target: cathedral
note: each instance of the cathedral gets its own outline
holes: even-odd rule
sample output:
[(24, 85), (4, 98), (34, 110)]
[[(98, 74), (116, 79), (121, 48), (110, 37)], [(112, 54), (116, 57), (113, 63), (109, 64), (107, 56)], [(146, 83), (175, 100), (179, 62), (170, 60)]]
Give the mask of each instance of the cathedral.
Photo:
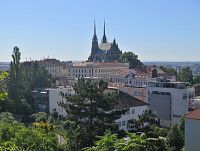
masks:
[(105, 22), (104, 20), (104, 25), (103, 36), (102, 40), (100, 44), (98, 43), (98, 39), (96, 33), (96, 29), (95, 20), (94, 23), (94, 34), (92, 40), (92, 41), (91, 53), (88, 59), (88, 61), (95, 62), (106, 62), (117, 61), (122, 53), (122, 52), (119, 48), (117, 43), (116, 43), (115, 39), (111, 42), (109, 43), (106, 37), (105, 30)]

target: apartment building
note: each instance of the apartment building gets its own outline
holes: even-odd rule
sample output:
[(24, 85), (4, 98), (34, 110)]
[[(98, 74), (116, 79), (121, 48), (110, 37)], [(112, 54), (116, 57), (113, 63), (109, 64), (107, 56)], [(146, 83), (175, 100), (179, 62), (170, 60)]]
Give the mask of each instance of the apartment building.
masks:
[(157, 81), (152, 82), (148, 82), (148, 84), (146, 88), (147, 95), (146, 100), (149, 104), (150, 109), (154, 111), (158, 116), (159, 120), (160, 118), (160, 123), (162, 126), (169, 127), (173, 124), (178, 122), (180, 118), (181, 117), (188, 113), (189, 103), (190, 100), (195, 96), (195, 92), (193, 88), (188, 85), (188, 83), (180, 82), (169, 82), (171, 81), (157, 79)]

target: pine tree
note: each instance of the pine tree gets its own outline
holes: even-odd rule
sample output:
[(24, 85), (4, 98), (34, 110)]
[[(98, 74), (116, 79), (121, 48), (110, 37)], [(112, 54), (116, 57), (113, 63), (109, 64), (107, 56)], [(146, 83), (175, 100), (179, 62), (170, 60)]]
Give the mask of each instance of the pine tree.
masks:
[(118, 102), (117, 101), (117, 95), (114, 93), (106, 93), (105, 91), (107, 87), (106, 83), (102, 81), (97, 82), (90, 80), (86, 80), (82, 78), (78, 80), (78, 83), (74, 85), (74, 89), (76, 93), (75, 95), (71, 96), (66, 96), (66, 103), (61, 104), (65, 109), (71, 118), (72, 119), (79, 125), (81, 130), (80, 133), (80, 139), (85, 142), (81, 142), (81, 147), (90, 146), (92, 143), (95, 137), (95, 135), (102, 135), (106, 129), (108, 129), (112, 130), (117, 129), (117, 127), (114, 121), (120, 117), (122, 113), (126, 112), (121, 110), (122, 111), (113, 110), (113, 105)]

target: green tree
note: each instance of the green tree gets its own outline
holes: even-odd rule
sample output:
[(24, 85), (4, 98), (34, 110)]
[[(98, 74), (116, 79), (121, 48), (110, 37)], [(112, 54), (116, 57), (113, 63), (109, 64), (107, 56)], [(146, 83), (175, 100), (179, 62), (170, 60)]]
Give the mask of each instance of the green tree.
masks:
[(177, 71), (175, 69), (162, 66), (159, 67), (159, 68), (166, 73), (170, 75), (178, 76), (177, 75)]
[(199, 74), (195, 76), (193, 82), (193, 84), (200, 84), (200, 74)]
[(118, 102), (117, 97), (118, 96), (114, 93), (106, 93), (105, 90), (107, 88), (107, 84), (105, 82), (101, 81), (96, 82), (92, 80), (88, 79), (86, 80), (82, 78), (80, 79), (79, 79), (77, 84), (74, 85), (74, 89), (77, 95), (67, 96), (65, 101), (69, 103), (63, 103), (61, 104), (65, 109), (71, 118), (81, 127), (80, 134), (80, 140), (85, 141), (81, 143), (83, 146), (88, 146), (92, 144), (93, 140), (95, 139), (95, 135), (102, 135), (106, 129), (116, 130), (117, 129), (117, 125), (115, 123), (115, 119), (118, 119), (125, 110), (113, 110), (113, 105)]
[(143, 68), (144, 66), (143, 67), (144, 64), (137, 58), (139, 57), (132, 52), (130, 50), (129, 52), (125, 52), (120, 56), (119, 60), (123, 62), (128, 62), (130, 66), (130, 68), (136, 68), (141, 70), (145, 69)]
[(7, 147), (9, 151), (10, 148), (16, 148), (17, 150), (28, 151), (28, 150), (35, 151), (51, 151), (58, 150), (59, 145), (58, 142), (58, 137), (56, 132), (47, 132), (42, 129), (38, 128), (34, 128), (26, 127), (22, 124), (17, 122), (7, 122), (3, 121), (5, 122), (0, 122), (0, 150), (1, 148), (6, 149)]
[(34, 89), (43, 88), (51, 87), (55, 82), (51, 75), (47, 73), (49, 72), (43, 68), (45, 67), (39, 67), (38, 63), (35, 61), (36, 62), (31, 62), (32, 64), (31, 68), (29, 67), (27, 68), (23, 63), (22, 66), (23, 71), (24, 83), (23, 96), (27, 102), (29, 104), (33, 107), (32, 108), (34, 107), (34, 99), (32, 95), (32, 92)]
[(192, 71), (189, 67), (186, 67), (182, 68), (179, 74), (178, 79), (180, 81), (186, 82), (193, 83), (193, 75)]
[(182, 147), (183, 149), (184, 143), (184, 138), (183, 133), (182, 133), (180, 128), (179, 125), (175, 124), (172, 128), (168, 136), (168, 141), (169, 147), (170, 147), (172, 151), (181, 151)]
[(146, 133), (141, 134), (140, 136), (133, 133), (128, 133), (127, 131), (127, 137), (125, 138), (119, 139), (117, 135), (115, 134), (111, 134), (111, 132), (107, 131), (104, 136), (97, 137), (100, 139), (95, 143), (95, 145), (94, 146), (85, 148), (84, 150), (87, 151), (167, 151), (167, 148), (164, 140), (163, 139), (155, 138), (147, 138), (145, 134)]
[(156, 121), (157, 116), (150, 110), (147, 110), (143, 112), (142, 115), (138, 116), (138, 119), (135, 119), (129, 120), (130, 128), (136, 132), (139, 131), (146, 131), (147, 129), (147, 132), (150, 128), (150, 126), (157, 125), (157, 119)]
[(22, 90), (23, 80), (22, 75), (20, 62), (21, 54), (18, 47), (14, 47), (13, 51), (12, 58), (13, 59), (10, 64), (9, 81), (8, 85), (9, 87), (9, 92), (8, 90), (9, 94), (8, 92), (10, 98), (12, 99), (10, 100), (14, 100), (18, 101), (21, 100), (22, 96)]

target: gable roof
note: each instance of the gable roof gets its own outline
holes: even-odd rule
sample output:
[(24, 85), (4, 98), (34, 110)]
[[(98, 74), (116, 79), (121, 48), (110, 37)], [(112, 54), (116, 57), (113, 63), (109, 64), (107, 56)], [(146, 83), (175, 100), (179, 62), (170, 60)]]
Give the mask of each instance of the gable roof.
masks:
[(198, 108), (194, 110), (185, 115), (185, 118), (190, 119), (200, 120), (200, 108)]
[(114, 109), (121, 109), (133, 107), (140, 106), (144, 106), (149, 105), (149, 104), (130, 95), (121, 91), (119, 91), (118, 95), (119, 97), (118, 102), (115, 106), (114, 104)]

